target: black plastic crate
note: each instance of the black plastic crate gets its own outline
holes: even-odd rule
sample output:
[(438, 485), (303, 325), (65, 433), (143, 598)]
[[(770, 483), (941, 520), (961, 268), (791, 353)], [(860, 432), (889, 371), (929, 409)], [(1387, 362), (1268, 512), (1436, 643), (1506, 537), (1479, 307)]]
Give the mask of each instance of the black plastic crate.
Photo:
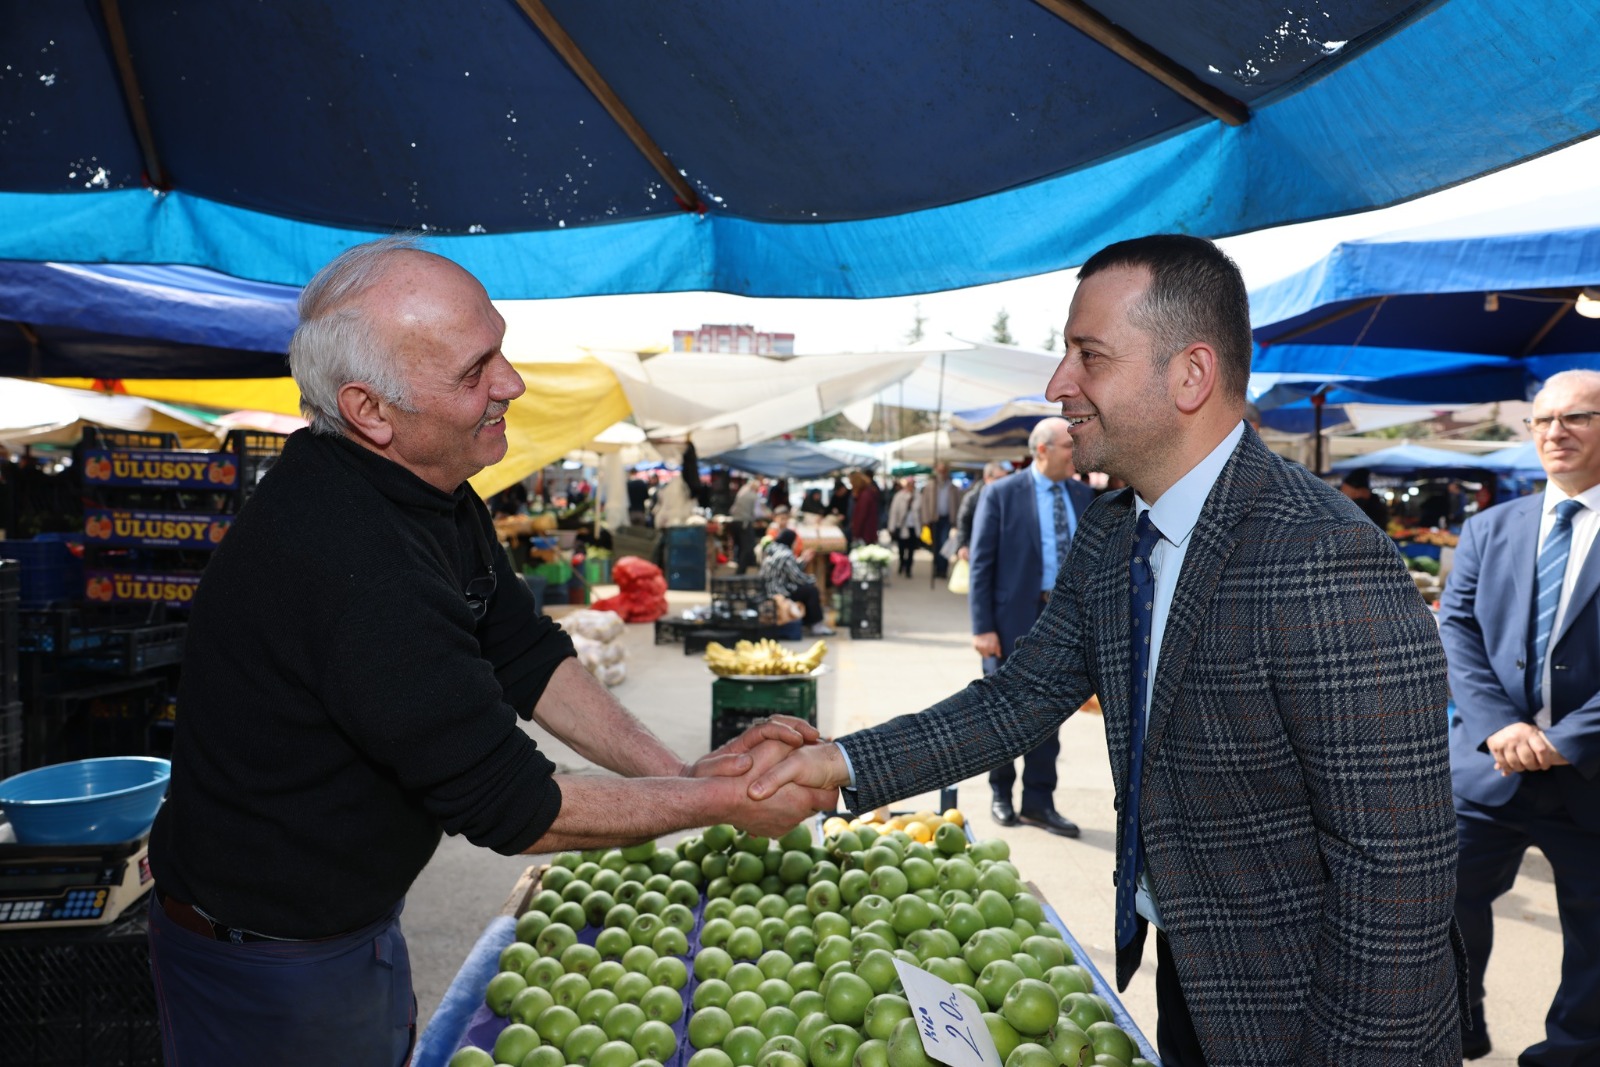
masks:
[(93, 450), (102, 449), (174, 450), (181, 448), (177, 434), (160, 432), (124, 430), (103, 427), (85, 426), (80, 445), (85, 449)]
[(710, 578), (709, 583), (710, 592), (714, 602), (718, 599), (760, 599), (768, 596), (765, 580), (758, 575), (736, 575), (734, 576), (715, 576)]
[(708, 644), (714, 641), (729, 648), (738, 640), (747, 639), (746, 632), (736, 629), (713, 628), (707, 625), (685, 633), (683, 640), (685, 655), (695, 655), (704, 653)]
[(79, 1067), (111, 1065), (160, 1067), (161, 1053), (156, 997), (150, 972), (145, 901), (135, 901), (122, 917), (102, 928), (87, 930), (35, 929), (0, 934), (0, 1058), (7, 1067)]
[(85, 758), (149, 754), (167, 683), (161, 676), (129, 679), (67, 690), (44, 696), (37, 707), (29, 707), (24, 716), (24, 769)]
[(849, 632), (851, 639), (883, 639), (882, 619), (863, 617), (850, 620)]
[(23, 769), (24, 729), (23, 710), (20, 702), (0, 703), (0, 780), (18, 773)]
[(687, 634), (708, 624), (703, 620), (694, 620), (678, 618), (661, 618), (654, 623), (654, 643), (658, 645), (664, 644), (681, 643)]
[(777, 620), (775, 601), (764, 593), (755, 597), (735, 596), (723, 596), (714, 591), (710, 606), (712, 618), (719, 622), (734, 621), (749, 625), (775, 625)]

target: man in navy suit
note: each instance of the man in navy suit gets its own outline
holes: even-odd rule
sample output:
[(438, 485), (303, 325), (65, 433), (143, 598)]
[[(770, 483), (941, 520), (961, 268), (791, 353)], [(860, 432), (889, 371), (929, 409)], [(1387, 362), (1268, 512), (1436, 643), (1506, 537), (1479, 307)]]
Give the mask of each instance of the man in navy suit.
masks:
[[(1037, 423), (1028, 440), (1034, 463), (1029, 468), (994, 482), (985, 489), (979, 502), (969, 551), (970, 577), (969, 602), (975, 648), (983, 658), (983, 674), (990, 675), (1033, 627), (1056, 582), (1058, 567), (1065, 561), (1080, 514), (1094, 499), (1090, 487), (1074, 478), (1073, 442), (1067, 419), (1050, 416)], [(1056, 811), (1053, 796), (1057, 782), (1056, 763), (1060, 751), (1059, 732), (1054, 732), (1024, 756), (1020, 821), (1065, 837), (1078, 837), (1080, 828)], [(1011, 760), (990, 771), (993, 816), (1002, 827), (1016, 824), (1019, 812), (1011, 805), (1016, 773)]]
[(1491, 508), (1467, 521), (1441, 605), (1441, 626), (1456, 709), (1451, 725), (1451, 765), (1460, 846), (1456, 914), (1469, 954), (1473, 1019), (1463, 1019), (1463, 1055), (1471, 1060), (1491, 1050), (1482, 1012), (1486, 961), (1492, 944), (1492, 902), (1511, 887), (1528, 846), (1538, 846), (1552, 865), (1565, 948), (1560, 986), (1546, 1019), (1546, 1039), (1518, 1057), (1524, 1067), (1600, 1064), (1600, 780), (1600, 552), (1594, 549), (1600, 526), (1600, 371), (1576, 370), (1552, 375), (1534, 401), (1530, 424), (1549, 480), (1545, 493)]

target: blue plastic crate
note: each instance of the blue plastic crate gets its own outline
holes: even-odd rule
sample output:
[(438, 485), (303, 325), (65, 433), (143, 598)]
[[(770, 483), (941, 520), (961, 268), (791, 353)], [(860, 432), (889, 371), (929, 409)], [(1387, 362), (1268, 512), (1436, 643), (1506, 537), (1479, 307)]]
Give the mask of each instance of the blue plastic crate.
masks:
[(84, 592), (84, 571), (82, 559), (72, 551), (74, 545), (81, 549), (81, 538), (66, 538), (59, 535), (43, 535), (33, 540), (0, 540), (0, 559), (16, 559), (20, 568), (20, 607), (42, 607), (57, 601), (82, 599)]

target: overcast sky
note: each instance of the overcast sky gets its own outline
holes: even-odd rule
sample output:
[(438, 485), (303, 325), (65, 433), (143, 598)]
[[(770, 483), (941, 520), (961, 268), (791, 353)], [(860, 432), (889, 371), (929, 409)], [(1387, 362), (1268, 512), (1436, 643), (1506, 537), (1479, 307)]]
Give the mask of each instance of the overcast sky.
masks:
[[(822, 300), (751, 298), (715, 293), (683, 293), (500, 302), (509, 326), (506, 350), (515, 360), (571, 355), (585, 348), (636, 350), (670, 347), (673, 329), (693, 329), (704, 323), (745, 323), (767, 332), (793, 332), (799, 353), (864, 352), (901, 349), (920, 307), (927, 335), (949, 334), (964, 340), (988, 340), (998, 311), (1009, 312), (1011, 332), (1020, 346), (1042, 348), (1052, 328), (1060, 329), (1073, 286), (1070, 272), (1058, 272), (1026, 279), (941, 293), (867, 300)], [(1392, 208), (1336, 219), (1260, 231), (1220, 242), (1239, 263), (1252, 289), (1312, 264), (1340, 241), (1406, 228), (1580, 189), (1595, 189), (1600, 168), (1599, 137), (1540, 159)]]

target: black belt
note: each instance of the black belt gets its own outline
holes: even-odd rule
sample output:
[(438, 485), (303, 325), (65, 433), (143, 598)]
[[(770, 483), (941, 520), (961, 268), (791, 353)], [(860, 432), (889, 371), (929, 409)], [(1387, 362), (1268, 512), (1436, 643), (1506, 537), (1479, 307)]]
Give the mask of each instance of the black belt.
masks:
[(165, 893), (158, 886), (155, 891), (157, 901), (168, 918), (181, 927), (205, 937), (220, 941), (235, 943), (248, 943), (276, 940), (261, 935), (229, 927), (213, 922), (192, 905)]

